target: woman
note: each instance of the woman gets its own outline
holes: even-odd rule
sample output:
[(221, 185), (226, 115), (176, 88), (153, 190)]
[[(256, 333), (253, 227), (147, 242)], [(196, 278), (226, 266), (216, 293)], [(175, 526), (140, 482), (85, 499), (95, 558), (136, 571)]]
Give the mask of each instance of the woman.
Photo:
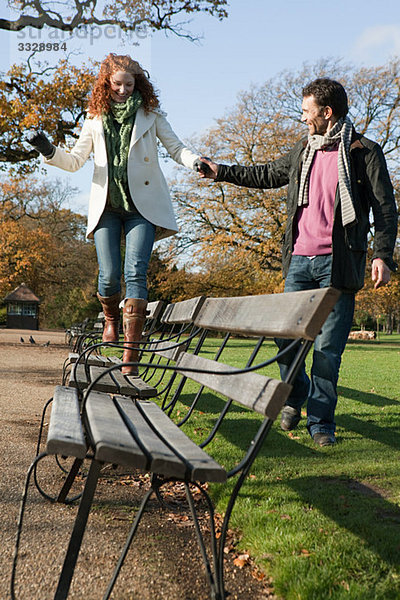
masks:
[[(89, 205), (87, 237), (94, 238), (99, 266), (98, 296), (103, 308), (105, 319), (103, 342), (118, 341), (121, 282), (121, 233), (124, 229), (126, 248), (124, 270), (126, 295), (123, 306), (123, 319), (124, 341), (130, 343), (140, 341), (147, 307), (147, 271), (154, 241), (175, 234), (177, 228), (168, 188), (158, 162), (157, 137), (176, 162), (194, 170), (200, 157), (192, 153), (177, 137), (159, 107), (159, 102), (153, 87), (141, 66), (129, 57), (109, 54), (102, 63), (90, 98), (88, 114), (77, 142), (70, 152), (53, 146), (41, 131), (30, 138), (29, 142), (45, 156), (45, 163), (70, 171), (77, 171), (94, 151), (94, 170)], [(122, 362), (137, 362), (138, 350), (125, 346)], [(137, 367), (123, 367), (123, 373), (137, 375)]]

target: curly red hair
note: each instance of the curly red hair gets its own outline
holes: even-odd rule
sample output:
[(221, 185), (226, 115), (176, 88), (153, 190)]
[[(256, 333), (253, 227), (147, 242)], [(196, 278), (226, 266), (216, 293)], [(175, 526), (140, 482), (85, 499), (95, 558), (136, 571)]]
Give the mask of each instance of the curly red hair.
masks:
[(117, 55), (111, 52), (101, 63), (99, 74), (95, 82), (89, 102), (88, 110), (91, 116), (99, 116), (110, 111), (110, 78), (112, 74), (118, 71), (122, 71), (130, 73), (135, 79), (135, 89), (139, 91), (143, 99), (143, 107), (146, 113), (159, 106), (159, 101), (153, 86), (149, 79), (148, 73), (141, 67), (139, 63), (127, 55)]

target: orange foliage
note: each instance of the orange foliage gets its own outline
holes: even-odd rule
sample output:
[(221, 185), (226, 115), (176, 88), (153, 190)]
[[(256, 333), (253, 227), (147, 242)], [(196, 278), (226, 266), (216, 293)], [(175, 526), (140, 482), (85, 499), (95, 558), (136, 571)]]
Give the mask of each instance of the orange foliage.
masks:
[(41, 276), (41, 272), (45, 267), (48, 260), (48, 254), (57, 251), (50, 234), (43, 231), (39, 228), (32, 232), (27, 231), (20, 221), (0, 221), (0, 297), (5, 296), (7, 292), (16, 287), (22, 282), (27, 282), (34, 289), (38, 289)]
[(89, 301), (95, 290), (95, 280), (97, 272), (97, 264), (93, 244), (86, 242), (84, 235), (86, 218), (63, 207), (63, 203), (73, 194), (74, 190), (59, 182), (53, 183), (46, 182), (41, 184), (31, 178), (7, 180), (0, 185), (0, 299), (24, 281), (33, 291), (42, 298), (41, 311), (42, 317), (47, 315), (49, 305), (61, 305), (62, 309), (67, 309), (61, 299), (71, 297), (76, 289), (80, 294), (75, 294)]
[(44, 68), (39, 72), (32, 71), (29, 64), (13, 65), (0, 82), (0, 163), (16, 164), (14, 171), (31, 172), (38, 167), (37, 152), (24, 142), (24, 135), (30, 128), (42, 128), (55, 144), (65, 143), (68, 136), (77, 137), (80, 124), (83, 120), (87, 103), (87, 97), (94, 80), (93, 71), (98, 69), (96, 65), (76, 67), (68, 64), (66, 60), (61, 60), (54, 68)]

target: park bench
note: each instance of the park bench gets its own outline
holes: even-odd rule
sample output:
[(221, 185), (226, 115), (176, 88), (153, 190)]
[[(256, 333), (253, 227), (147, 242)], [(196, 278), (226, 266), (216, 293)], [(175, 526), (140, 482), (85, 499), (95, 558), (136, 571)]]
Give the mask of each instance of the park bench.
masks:
[[(103, 348), (122, 349), (122, 345), (97, 343), (87, 346), (81, 354), (71, 351), (63, 366), (62, 385), (78, 389), (78, 397), (80, 400), (83, 392), (94, 381), (93, 390), (141, 398), (153, 398), (160, 395), (166, 398), (177, 376), (176, 372), (161, 368), (161, 362), (164, 358), (164, 367), (174, 363), (179, 355), (188, 345), (193, 337), (193, 322), (206, 298), (202, 296), (167, 305), (163, 313), (161, 314), (164, 303), (160, 301), (149, 302), (142, 343), (143, 352), (147, 352), (147, 365), (141, 377), (125, 375), (119, 370), (105, 373), (96, 384), (96, 380), (111, 366), (122, 364), (121, 358), (114, 356), (106, 356), (96, 353)], [(47, 411), (54, 399), (69, 398), (71, 393), (62, 393), (62, 388), (57, 388), (54, 397), (47, 401), (43, 410), (35, 454), (39, 456)], [(201, 333), (193, 352), (198, 353), (206, 336)], [(51, 498), (43, 490), (37, 480), (35, 471), (34, 481), (39, 492), (46, 498)], [(65, 494), (63, 489), (57, 500), (65, 499)], [(153, 375), (158, 372), (159, 376), (156, 381), (151, 382)], [(184, 378), (177, 390), (176, 395), (183, 386)], [(64, 471), (58, 457), (55, 457), (59, 466)], [(150, 338), (152, 334), (157, 335), (155, 339)], [(157, 323), (162, 326), (157, 330)]]
[[(111, 365), (120, 362), (119, 358), (112, 356), (103, 356), (98, 354), (101, 349), (100, 341), (102, 336), (103, 320), (100, 321), (101, 328), (96, 328), (88, 332), (83, 333), (79, 338), (74, 341), (73, 348), (64, 363), (63, 368), (62, 383), (65, 384), (70, 374), (71, 369), (78, 360), (83, 351), (91, 346), (95, 346), (96, 353), (84, 354), (81, 358), (82, 365), (86, 361), (86, 366), (98, 366), (102, 367)], [(153, 301), (148, 304), (146, 319), (143, 331), (143, 339), (147, 340), (151, 334), (155, 331), (161, 315), (162, 310), (165, 305), (164, 301)]]
[(95, 341), (101, 339), (104, 325), (104, 312), (99, 312), (96, 318), (85, 326), (82, 330), (77, 329), (73, 328), (73, 334), (68, 343), (71, 348), (73, 352), (80, 352), (84, 346)]
[[(119, 369), (106, 373), (94, 386), (94, 390), (138, 397), (154, 397), (159, 393), (154, 384), (150, 384), (149, 369), (155, 370), (151, 363), (156, 359), (167, 359), (168, 363), (175, 361), (186, 345), (186, 337), (182, 342), (181, 338), (188, 329), (193, 326), (193, 321), (204, 300), (203, 296), (168, 305), (161, 317), (161, 324), (168, 327), (165, 337), (161, 336), (152, 340), (149, 333), (145, 335), (144, 340), (139, 344), (142, 348), (141, 355), (148, 354), (149, 356), (146, 361), (148, 365), (143, 377), (123, 375)], [(84, 391), (91, 382), (96, 381), (104, 371), (113, 365), (121, 365), (121, 359), (115, 356), (104, 356), (93, 352), (103, 348), (122, 349), (123, 346), (116, 343), (107, 344), (97, 343), (87, 347), (80, 355), (76, 353), (69, 353), (69, 365), (73, 366), (70, 375), (68, 385)], [(167, 391), (172, 384), (174, 377), (174, 373), (166, 387)], [(63, 384), (66, 384), (66, 369), (64, 369)], [(162, 381), (163, 377), (159, 377), (158, 384)]]
[[(210, 435), (202, 443), (196, 444), (171, 417), (170, 413), (151, 400), (104, 393), (93, 389), (93, 382), (86, 388), (81, 401), (78, 389), (58, 386), (55, 392), (45, 452), (37, 457), (28, 471), (18, 529), (11, 587), (14, 600), (16, 570), (27, 491), (31, 475), (41, 460), (48, 454), (63, 454), (75, 458), (79, 465), (86, 459), (91, 463), (54, 598), (60, 600), (67, 598), (87, 520), (90, 512), (101, 468), (106, 463), (128, 466), (150, 473), (151, 487), (145, 494), (103, 599), (110, 598), (119, 574), (149, 500), (153, 494), (161, 501), (163, 488), (171, 481), (180, 481), (184, 486), (210, 589), (211, 598), (221, 600), (227, 597), (224, 587), (224, 549), (229, 521), (237, 496), (273, 424), (290, 393), (292, 383), (313, 342), (340, 295), (336, 289), (324, 289), (280, 294), (230, 298), (206, 298), (194, 320), (194, 326), (203, 332), (218, 333), (255, 338), (254, 350), (242, 369), (221, 362), (221, 352), (213, 359), (185, 350), (181, 351), (174, 365), (168, 368), (216, 395), (216, 400), (223, 398), (223, 407)], [(222, 425), (229, 428), (229, 409), (239, 407), (261, 414), (258, 429), (237, 463), (229, 468), (220, 464), (213, 455), (212, 441)], [(265, 374), (265, 369), (276, 361), (276, 356), (254, 365), (264, 338), (286, 338), (293, 341), (283, 352), (291, 351), (293, 356), (286, 380), (273, 379)], [(213, 503), (202, 483), (213, 483), (223, 485), (232, 478), (236, 478), (226, 511), (220, 535), (215, 534)], [(193, 491), (199, 492), (206, 501), (210, 517), (211, 551), (207, 550), (199, 522)], [(64, 500), (74, 476), (71, 470), (63, 490)], [(242, 448), (242, 431), (237, 431), (237, 447)], [(121, 367), (115, 364), (103, 373), (116, 371)], [(229, 429), (231, 439), (235, 432)]]
[(80, 323), (75, 323), (68, 328), (65, 332), (65, 343), (73, 347), (78, 337), (82, 335), (90, 326), (90, 318), (86, 318)]
[[(169, 304), (162, 314), (162, 310), (165, 305), (164, 301), (156, 301), (149, 303), (143, 335), (143, 347), (148, 347), (149, 363), (143, 375), (150, 380), (155, 371), (159, 369), (159, 362), (156, 368), (151, 369), (151, 363), (155, 358), (167, 360), (167, 365), (175, 360), (184, 346), (185, 342), (180, 341), (181, 337), (188, 332), (188, 328), (193, 327), (193, 321), (204, 301), (204, 297), (199, 297), (188, 300)], [(62, 381), (63, 386), (67, 384), (81, 392), (104, 371), (113, 365), (122, 365), (121, 358), (114, 356), (105, 356), (97, 353), (104, 346), (122, 350), (122, 345), (114, 344), (105, 344), (99, 343), (86, 346), (81, 353), (75, 352), (70, 352), (63, 366)], [(124, 375), (118, 370), (107, 374), (95, 386), (95, 390), (144, 398), (150, 398), (162, 394), (167, 394), (177, 374), (172, 372), (168, 382), (158, 389), (143, 378)], [(37, 444), (37, 456), (39, 453), (47, 411), (54, 398), (52, 397), (45, 405), (43, 410)], [(164, 380), (165, 369), (157, 381), (158, 385)], [(151, 338), (151, 334), (159, 335), (154, 342)], [(156, 329), (159, 323), (168, 329)], [(45, 495), (37, 483), (38, 490)], [(54, 397), (58, 397), (57, 391)]]

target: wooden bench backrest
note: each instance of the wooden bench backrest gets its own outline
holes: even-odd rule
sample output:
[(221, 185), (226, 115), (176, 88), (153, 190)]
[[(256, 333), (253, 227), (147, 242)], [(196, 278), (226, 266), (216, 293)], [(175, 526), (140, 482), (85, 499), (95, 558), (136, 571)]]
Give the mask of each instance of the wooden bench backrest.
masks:
[(206, 298), (202, 296), (191, 299), (169, 304), (166, 308), (161, 318), (161, 322), (168, 324), (177, 324), (192, 323), (196, 318)]
[(149, 302), (147, 306), (147, 313), (146, 317), (147, 319), (156, 320), (160, 315), (165, 305), (166, 304), (162, 301), (152, 301), (154, 302)]
[[(203, 304), (205, 300), (205, 296), (201, 296), (195, 298), (174, 303), (169, 304), (165, 309), (160, 321), (167, 325), (175, 326), (176, 325), (188, 325), (192, 324)], [(185, 349), (183, 345), (179, 343), (179, 337), (174, 341), (161, 341), (151, 347), (154, 353), (167, 359), (175, 361), (181, 352)], [(173, 348), (174, 344), (177, 347)]]
[(224, 298), (206, 298), (194, 322), (196, 326), (206, 329), (249, 335), (295, 339), (300, 338), (313, 341), (320, 331), (323, 323), (331, 311), (340, 295), (339, 291), (333, 288), (325, 288), (316, 290), (303, 291), (280, 294)]
[[(273, 420), (277, 417), (291, 390), (291, 386), (281, 381), (256, 373), (251, 372), (227, 375), (227, 373), (236, 371), (233, 367), (189, 353), (182, 353), (177, 360), (177, 366), (181, 374), (213, 391), (221, 394)], [(186, 371), (185, 367), (213, 372), (211, 373)], [(219, 375), (218, 371), (225, 373)]]
[(155, 332), (159, 324), (160, 317), (165, 306), (165, 302), (160, 300), (158, 301), (148, 302), (146, 313), (146, 320), (143, 329), (143, 338), (146, 339)]
[[(281, 294), (226, 298), (209, 298), (205, 300), (195, 320), (195, 325), (210, 331), (218, 331), (249, 336), (281, 337), (313, 341), (320, 331), (325, 320), (341, 294), (331, 287), (319, 290)], [(200, 384), (272, 419), (276, 418), (290, 392), (291, 386), (285, 383), (254, 372), (236, 373), (233, 367), (185, 352), (177, 358), (177, 367), (182, 375)]]

